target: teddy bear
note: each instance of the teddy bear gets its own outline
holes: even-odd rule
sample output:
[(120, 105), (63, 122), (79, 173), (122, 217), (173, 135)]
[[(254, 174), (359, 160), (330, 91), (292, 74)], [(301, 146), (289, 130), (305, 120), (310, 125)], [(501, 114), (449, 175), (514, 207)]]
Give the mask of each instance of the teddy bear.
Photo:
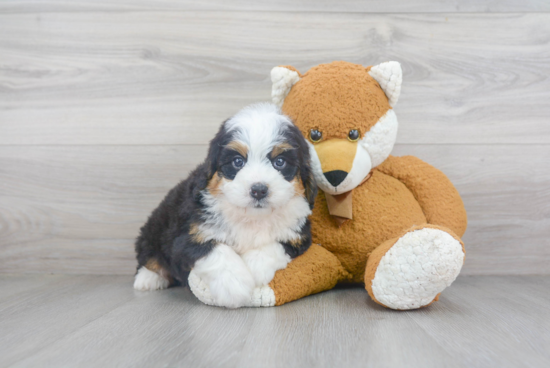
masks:
[[(465, 249), (461, 239), (467, 227), (467, 216), (461, 197), (449, 179), (439, 170), (413, 156), (394, 157), (390, 155), (397, 137), (398, 121), (393, 109), (400, 95), (402, 80), (402, 70), (399, 62), (391, 61), (368, 67), (341, 61), (316, 66), (303, 74), (291, 66), (274, 67), (271, 73), (273, 101), (293, 120), (308, 142), (313, 172), (319, 189), (311, 217), (313, 244), (305, 253), (292, 261), (285, 269), (277, 271), (273, 280), (267, 285), (254, 291), (250, 306), (268, 306), (279, 305), (332, 288), (341, 283), (363, 284), (373, 301), (385, 307), (397, 310), (409, 310), (424, 307), (438, 300), (439, 296), (458, 276), (465, 259)], [(191, 272), (189, 282), (192, 291), (204, 303), (213, 304), (206, 285)]]

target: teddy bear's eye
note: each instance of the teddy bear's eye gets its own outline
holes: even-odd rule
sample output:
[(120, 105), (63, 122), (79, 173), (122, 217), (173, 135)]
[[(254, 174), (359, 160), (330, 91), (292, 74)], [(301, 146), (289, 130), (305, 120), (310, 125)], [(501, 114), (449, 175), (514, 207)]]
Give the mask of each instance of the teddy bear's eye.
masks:
[(316, 129), (311, 129), (310, 132), (310, 139), (312, 142), (316, 142), (320, 141), (322, 137), (322, 133)]
[(351, 141), (357, 141), (359, 139), (360, 135), (359, 131), (355, 129), (352, 130), (351, 129), (348, 135), (348, 139)]

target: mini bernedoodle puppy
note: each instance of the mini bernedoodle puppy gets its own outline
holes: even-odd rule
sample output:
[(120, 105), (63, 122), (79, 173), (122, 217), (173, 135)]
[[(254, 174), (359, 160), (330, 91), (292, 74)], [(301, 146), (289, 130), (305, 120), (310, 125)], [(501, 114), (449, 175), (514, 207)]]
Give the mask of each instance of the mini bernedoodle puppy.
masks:
[(191, 269), (209, 288), (213, 304), (233, 308), (249, 305), (254, 289), (269, 284), (277, 270), (284, 269), (291, 260), (306, 251), (311, 244), (310, 224), (309, 220), (317, 189), (311, 170), (308, 147), (301, 133), (276, 106), (269, 104), (256, 104), (241, 110), (238, 114), (224, 122), (210, 145), (207, 159), (183, 181), (170, 191), (142, 228), (136, 243), (138, 265), (134, 288), (140, 290), (163, 289), (175, 284), (186, 284)]

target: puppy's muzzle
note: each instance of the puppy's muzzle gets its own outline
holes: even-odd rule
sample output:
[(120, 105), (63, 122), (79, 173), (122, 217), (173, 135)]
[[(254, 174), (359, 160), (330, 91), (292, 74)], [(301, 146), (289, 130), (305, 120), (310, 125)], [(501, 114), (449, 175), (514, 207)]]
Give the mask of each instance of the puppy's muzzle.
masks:
[(256, 183), (251, 186), (250, 194), (254, 199), (259, 200), (263, 199), (264, 198), (268, 195), (268, 186), (262, 183)]

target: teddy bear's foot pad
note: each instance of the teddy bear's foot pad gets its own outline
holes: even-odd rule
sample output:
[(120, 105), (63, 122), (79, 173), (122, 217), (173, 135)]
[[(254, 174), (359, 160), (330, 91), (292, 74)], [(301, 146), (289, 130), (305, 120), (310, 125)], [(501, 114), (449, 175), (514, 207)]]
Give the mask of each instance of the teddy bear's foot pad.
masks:
[[(208, 305), (224, 307), (225, 306), (216, 304), (210, 293), (210, 290), (207, 284), (197, 275), (192, 270), (188, 278), (188, 282), (191, 292), (202, 302)], [(261, 287), (256, 287), (253, 292), (250, 302), (247, 306), (250, 307), (270, 307), (275, 305), (275, 295), (273, 290), (268, 286), (263, 286)]]
[(394, 245), (387, 251), (381, 259), (372, 282), (372, 291), (377, 302), (390, 308), (400, 310), (416, 309), (430, 304), (436, 297), (440, 293), (454, 281), (460, 272), (464, 259), (462, 244), (450, 234), (442, 230), (431, 228), (425, 228), (417, 230), (410, 231), (396, 241)]

